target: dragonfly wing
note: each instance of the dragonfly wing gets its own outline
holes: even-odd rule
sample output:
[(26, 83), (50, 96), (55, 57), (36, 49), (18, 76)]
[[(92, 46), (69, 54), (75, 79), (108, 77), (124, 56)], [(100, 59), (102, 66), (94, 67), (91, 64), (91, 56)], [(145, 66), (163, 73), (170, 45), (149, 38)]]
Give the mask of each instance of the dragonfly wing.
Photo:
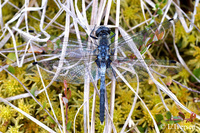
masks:
[[(135, 82), (137, 81), (136, 74), (138, 75), (139, 79), (139, 81), (144, 81), (148, 79), (149, 79), (149, 75), (146, 69), (143, 64), (140, 60), (116, 60), (114, 61), (113, 61), (112, 65), (114, 65), (126, 79), (130, 82)], [(178, 62), (174, 61), (160, 60), (143, 60), (147, 65), (150, 71), (156, 75), (154, 76), (159, 76), (155, 74), (158, 73), (167, 76), (172, 76), (176, 74), (180, 71), (181, 71), (181, 66)], [(117, 78), (119, 82), (121, 82), (123, 81), (118, 77)]]
[(94, 43), (90, 43), (87, 41), (83, 40), (79, 40), (71, 38), (71, 39), (66, 42), (63, 42), (63, 39), (60, 39), (59, 41), (59, 39), (55, 42), (51, 42), (50, 40), (46, 43), (48, 44), (44, 46), (43, 49), (44, 49), (46, 53), (50, 54), (51, 53), (58, 54), (56, 53), (61, 53), (62, 47), (63, 47), (63, 43), (66, 43), (67, 49), (66, 53), (67, 52), (73, 50), (71, 51), (75, 50), (74, 51), (78, 49), (82, 51), (80, 51), (78, 52), (83, 52), (83, 51), (86, 52), (86, 51), (89, 52), (93, 52), (95, 48), (95, 44)]
[[(95, 47), (94, 47), (91, 49), (83, 47), (82, 47), (77, 43), (75, 43), (75, 40), (73, 44), (69, 43), (71, 44), (68, 45), (66, 50), (64, 54), (65, 54), (64, 62), (66, 63), (66, 62), (70, 65), (71, 63), (71, 65), (76, 63), (81, 60), (86, 60), (84, 61), (92, 60), (96, 60), (96, 55), (97, 57), (96, 52)], [(49, 49), (49, 52), (46, 54), (42, 54), (42, 59), (36, 62), (48, 62), (50, 63), (55, 62), (60, 59), (62, 52), (62, 48), (61, 50), (62, 45), (60, 45), (56, 47), (54, 46), (51, 47), (56, 49)], [(49, 53), (50, 52), (52, 53)]]
[[(169, 20), (164, 22), (156, 26), (148, 28), (131, 36), (124, 36), (118, 40), (118, 46), (115, 48), (113, 48), (113, 51), (117, 51), (117, 56), (127, 57), (131, 58), (135, 58), (133, 52), (132, 47), (126, 42), (133, 41), (136, 46), (141, 53), (142, 55), (145, 52), (148, 47), (149, 46), (155, 42), (163, 39), (165, 31), (165, 29), (169, 29), (172, 24), (173, 19), (171, 19)], [(114, 44), (112, 45), (111, 43), (111, 46), (114, 46)]]
[[(95, 62), (94, 61), (89, 63), (88, 64), (85, 60), (81, 60), (75, 63), (70, 60), (71, 61), (66, 60), (61, 63), (63, 63), (62, 67), (58, 67), (59, 65), (59, 61), (57, 60), (53, 60), (49, 61), (39, 62), (37, 63), (39, 66), (44, 79), (51, 80), (54, 76), (58, 68), (61, 68), (59, 75), (56, 80), (58, 82), (63, 82), (65, 79), (68, 83), (77, 84), (83, 84), (87, 73), (88, 75), (89, 73), (90, 78), (93, 78), (94, 81), (99, 79), (99, 70)], [(28, 69), (28, 73), (35, 72), (36, 68), (36, 66), (34, 66), (30, 69)]]

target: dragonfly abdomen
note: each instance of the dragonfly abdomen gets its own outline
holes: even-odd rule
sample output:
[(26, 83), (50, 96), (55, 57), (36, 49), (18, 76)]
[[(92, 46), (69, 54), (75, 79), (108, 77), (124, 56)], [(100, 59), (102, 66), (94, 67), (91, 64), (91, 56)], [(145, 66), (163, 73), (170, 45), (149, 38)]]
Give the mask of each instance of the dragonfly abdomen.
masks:
[(101, 78), (100, 82), (101, 80), (100, 91), (100, 118), (101, 124), (103, 124), (105, 111), (105, 86), (106, 88), (105, 83), (105, 75), (103, 75), (102, 74)]

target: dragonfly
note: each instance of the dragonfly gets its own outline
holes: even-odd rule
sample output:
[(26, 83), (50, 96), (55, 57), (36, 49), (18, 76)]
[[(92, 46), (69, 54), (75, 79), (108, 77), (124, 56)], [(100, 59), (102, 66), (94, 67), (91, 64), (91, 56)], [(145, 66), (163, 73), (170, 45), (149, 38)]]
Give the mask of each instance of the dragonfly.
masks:
[[(125, 77), (127, 77), (133, 81), (134, 74), (122, 69), (124, 67), (139, 70), (140, 73), (145, 72), (145, 70), (140, 62), (133, 53), (130, 47), (127, 42), (131, 40), (134, 42), (141, 54), (145, 53), (148, 47), (157, 41), (162, 40), (164, 36), (164, 32), (166, 28), (170, 28), (174, 19), (170, 19), (154, 27), (150, 27), (142, 31), (131, 36), (126, 36), (118, 40), (118, 44), (115, 48), (114, 45), (115, 41), (111, 43), (111, 41), (115, 34), (111, 35), (111, 29), (105, 26), (100, 26), (96, 29), (94, 28), (89, 36), (94, 40), (94, 43), (90, 43), (90, 46), (88, 46), (89, 42), (80, 41), (74, 40), (69, 40), (67, 48), (59, 76), (57, 77), (57, 81), (62, 81), (66, 80), (68, 83), (79, 84), (84, 83), (86, 73), (90, 74), (91, 81), (95, 81), (100, 80), (100, 120), (102, 124), (104, 122), (105, 108), (105, 97), (106, 87), (105, 78), (107, 74), (109, 78), (113, 74), (116, 80), (120, 82), (120, 78), (118, 78), (115, 71), (113, 70), (112, 65), (116, 66)], [(41, 69), (45, 71), (46, 75), (50, 80), (54, 76), (55, 72), (58, 68), (60, 53), (61, 53), (62, 43), (58, 44), (51, 49), (44, 49), (48, 54), (48, 58), (45, 58), (33, 63), (34, 65), (38, 64)], [(154, 67), (158, 68), (164, 66), (168, 69), (161, 69), (168, 73), (172, 67), (172, 69), (176, 68), (176, 62), (148, 60), (144, 61), (152, 68)], [(144, 76), (139, 79), (143, 80), (148, 76)], [(95, 35), (92, 34), (95, 30)], [(159, 65), (157, 64), (162, 63)], [(117, 52), (117, 54), (114, 53)]]

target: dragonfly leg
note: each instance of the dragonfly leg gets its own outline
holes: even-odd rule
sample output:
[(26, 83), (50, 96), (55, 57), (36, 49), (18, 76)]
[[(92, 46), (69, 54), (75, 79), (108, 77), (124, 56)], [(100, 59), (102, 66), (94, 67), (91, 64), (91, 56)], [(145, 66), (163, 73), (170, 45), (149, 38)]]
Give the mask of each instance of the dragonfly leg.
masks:
[[(97, 50), (98, 49), (94, 49), (92, 53), (94, 53), (95, 54)], [(97, 46), (98, 46), (98, 45), (97, 44)]]
[(114, 49), (110, 51), (111, 55), (114, 55), (115, 51), (115, 49)]
[(113, 34), (113, 35), (108, 38), (111, 39), (116, 35), (114, 32), (110, 31), (115, 34)]
[[(110, 31), (115, 34), (113, 34), (113, 35), (108, 38), (111, 39), (116, 35), (114, 32)], [(111, 42), (108, 46), (110, 47), (111, 44), (114, 44), (112, 43)]]
[(91, 34), (94, 32), (96, 26), (96, 24), (90, 34), (90, 37), (96, 40), (99, 39)]

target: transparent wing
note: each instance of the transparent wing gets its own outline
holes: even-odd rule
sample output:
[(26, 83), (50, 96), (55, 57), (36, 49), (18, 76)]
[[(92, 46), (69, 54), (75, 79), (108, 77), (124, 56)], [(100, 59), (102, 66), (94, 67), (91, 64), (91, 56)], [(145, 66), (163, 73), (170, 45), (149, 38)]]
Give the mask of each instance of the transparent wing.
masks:
[[(131, 36), (126, 36), (122, 38), (122, 36), (118, 41), (118, 46), (114, 48), (114, 42), (110, 44), (111, 53), (111, 57), (113, 57), (113, 54), (116, 50), (117, 52), (117, 57), (128, 57), (132, 59), (135, 58), (135, 55), (134, 55), (132, 50), (127, 42), (127, 41), (132, 40), (133, 40), (139, 51), (141, 51), (141, 53), (144, 53), (148, 46), (154, 43), (155, 42), (163, 39), (165, 31), (165, 29), (168, 29), (172, 24), (171, 22), (175, 20), (171, 19), (170, 20), (163, 22), (163, 23), (153, 27), (151, 27), (142, 31)], [(79, 58), (84, 58), (87, 56), (91, 56), (95, 57), (97, 56), (97, 52), (96, 48), (97, 48), (95, 43), (91, 43), (87, 41), (83, 40), (76, 40), (70, 39), (67, 43), (66, 58), (68, 58), (68, 60), (75, 60)], [(52, 54), (52, 56), (57, 57), (61, 52), (63, 44), (63, 40), (58, 40), (58, 42), (54, 43), (53, 43), (50, 41), (47, 42), (47, 46), (42, 48), (45, 50), (44, 51), (49, 54)]]
[[(86, 73), (89, 74), (90, 78), (94, 80), (95, 81), (100, 79), (99, 69), (94, 61), (92, 61), (89, 63), (84, 60), (80, 60), (79, 62), (73, 63), (66, 60), (65, 60), (61, 69), (60, 74), (56, 80), (56, 81), (61, 82), (65, 80), (69, 83), (76, 84), (80, 84), (84, 83)], [(137, 82), (136, 78), (136, 74), (138, 75), (139, 79), (140, 82), (148, 80), (149, 76), (149, 75), (142, 63), (138, 60), (124, 60), (126, 59), (120, 60), (119, 59), (112, 62), (112, 65), (114, 65), (126, 79), (129, 83)], [(176, 74), (180, 71), (181, 71), (181, 66), (178, 62), (174, 61), (160, 60), (144, 60), (148, 67), (152, 73), (158, 73), (167, 76), (172, 76)], [(58, 67), (59, 60), (52, 60), (50, 61), (46, 61), (38, 62), (38, 64), (43, 75), (43, 78), (51, 80), (53, 77)], [(115, 75), (118, 82), (123, 82), (115, 73), (112, 69), (113, 68), (108, 68), (106, 72), (106, 74), (110, 79), (112, 76), (114, 72), (114, 76)], [(34, 66), (30, 69), (28, 69), (28, 73), (30, 73), (34, 71), (32, 70), (36, 70), (36, 66)]]
[[(61, 69), (60, 75), (57, 79), (57, 81), (61, 81), (61, 83), (64, 79), (71, 83), (80, 84), (84, 82), (85, 76), (85, 71), (90, 72), (91, 77), (95, 80), (99, 80), (99, 69), (96, 64), (95, 62), (96, 58), (96, 56), (92, 55), (93, 52), (78, 48), (74, 48), (70, 47), (72, 48), (67, 50), (65, 58), (63, 62), (62, 71)], [(140, 60), (135, 60), (128, 57), (118, 57), (117, 59), (112, 61), (112, 65), (115, 65), (122, 74), (126, 77), (129, 82), (137, 82), (133, 80), (136, 72), (139, 76), (141, 82), (149, 78), (148, 74), (145, 69)], [(161, 60), (143, 60), (152, 71), (155, 71), (167, 76), (175, 74), (180, 71), (180, 66), (177, 62), (173, 61)], [(58, 68), (59, 58), (59, 54), (52, 54), (52, 56), (39, 61), (38, 62), (39, 65), (43, 70), (47, 79), (52, 79), (55, 73)], [(112, 68), (108, 68), (106, 73), (108, 77), (112, 76), (113, 72)]]
[[(117, 56), (120, 56), (133, 58), (134, 56), (133, 52), (130, 47), (130, 46), (127, 42), (131, 40), (134, 42), (138, 49), (141, 53), (141, 54), (145, 52), (148, 46), (154, 43), (163, 39), (165, 33), (165, 29), (169, 29), (172, 24), (173, 19), (168, 20), (156, 26), (152, 27), (149, 28), (135, 34), (131, 36), (126, 36), (122, 38), (119, 39), (117, 44), (119, 45), (111, 51), (117, 51)], [(112, 48), (114, 45), (115, 44), (111, 44)]]
[(63, 45), (63, 43), (66, 43), (67, 45), (67, 49), (66, 53), (72, 52), (75, 51), (73, 52), (78, 52), (78, 54), (83, 54), (87, 53), (88, 54), (90, 53), (91, 55), (94, 54), (94, 51), (96, 47), (94, 43), (89, 43), (88, 41), (82, 40), (71, 39), (69, 40), (67, 41), (69, 42), (63, 42), (63, 40), (58, 40), (54, 43), (49, 40), (46, 45), (41, 48), (42, 49), (43, 49), (45, 53), (50, 54), (57, 54), (61, 53)]
[[(98, 74), (98, 69), (95, 62), (96, 58), (96, 55), (95, 50), (80, 46), (79, 42), (73, 41), (74, 42), (69, 44), (65, 54), (65, 57), (63, 61), (60, 61), (61, 51), (62, 49), (58, 47), (57, 48), (53, 45), (47, 49), (48, 53), (44, 54), (43, 58), (36, 62), (40, 67), (42, 72), (45, 79), (52, 79), (55, 74), (56, 70), (58, 69), (59, 63), (63, 64), (61, 68), (60, 74), (56, 81), (58, 81), (63, 82), (64, 78), (68, 83), (78, 84), (82, 84), (83, 83), (85, 78), (86, 72), (91, 76), (91, 79), (97, 80), (99, 79)], [(30, 69), (34, 69), (37, 67), (33, 67)], [(29, 68), (29, 72), (30, 74), (30, 70)]]
[[(127, 41), (132, 40), (136, 45), (139, 51), (144, 52), (147, 47), (155, 42), (163, 39), (165, 31), (165, 29), (170, 29), (168, 28), (172, 25), (172, 21), (176, 22), (174, 21), (176, 20), (171, 19), (152, 27), (146, 28), (146, 29), (131, 36), (126, 36), (122, 38), (122, 36), (117, 42), (118, 46), (114, 48), (114, 42), (111, 43), (110, 46), (113, 52), (116, 51), (118, 52), (118, 56), (125, 56), (123, 55), (129, 56), (133, 55), (133, 53), (130, 48), (130, 47), (127, 43)], [(95, 56), (94, 49), (95, 51), (97, 42), (92, 43), (85, 40), (81, 40), (71, 39), (67, 42), (67, 52), (76, 49), (82, 49), (82, 51), (81, 52), (93, 55)], [(63, 43), (63, 39), (61, 39), (54, 43), (50, 42), (51, 41), (47, 42), (47, 46), (43, 48), (47, 53), (53, 53), (55, 54), (60, 53), (64, 42)]]
[[(147, 46), (153, 43), (162, 39), (164, 35), (164, 29), (170, 27), (172, 19), (163, 23), (157, 26), (140, 32), (132, 36), (129, 36), (119, 39), (117, 48), (112, 48), (111, 52), (117, 50), (117, 59), (111, 63), (116, 66), (124, 76), (128, 76), (127, 79), (132, 79), (128, 81), (132, 82), (135, 80), (132, 80), (134, 76), (133, 71), (136, 71), (143, 81), (148, 75), (142, 64), (138, 62), (140, 61), (133, 60), (134, 58), (133, 52), (131, 51), (130, 47), (126, 42), (129, 40), (133, 40), (137, 47), (141, 52), (144, 51)], [(58, 77), (58, 81), (63, 81), (64, 78), (69, 82), (78, 84), (83, 83), (85, 76), (85, 70), (91, 71), (90, 73), (94, 80), (98, 80), (99, 78), (98, 69), (95, 62), (97, 54), (96, 53), (96, 48), (95, 44), (91, 43), (90, 44), (86, 41), (69, 40), (68, 42), (67, 49), (65, 55), (65, 59), (63, 62), (62, 70), (60, 76)], [(50, 57), (43, 59), (37, 63), (48, 73), (46, 74), (48, 79), (52, 79), (51, 78), (58, 67), (58, 60), (61, 53), (62, 43), (54, 43), (48, 42), (45, 50)], [(173, 67), (169, 68), (165, 67), (166, 66), (176, 66), (176, 64), (171, 62), (165, 61), (151, 61), (147, 60), (146, 62), (149, 67), (153, 70), (163, 70), (164, 73), (168, 73), (170, 71), (177, 72), (176, 67), (172, 70)], [(110, 77), (113, 71), (110, 67), (107, 71), (107, 75)], [(122, 69), (125, 68), (131, 69), (132, 72)], [(109, 45), (113, 47), (113, 44)], [(74, 66), (71, 69), (70, 66)]]
[[(141, 62), (141, 60), (127, 60), (123, 59), (123, 60), (118, 59), (118, 60), (113, 61), (112, 64), (113, 65), (117, 68), (120, 73), (125, 77), (127, 81), (131, 83), (132, 82), (137, 82), (136, 78), (136, 74), (138, 75), (140, 83), (142, 81), (148, 80), (149, 79), (149, 75), (146, 69)], [(180, 71), (181, 71), (182, 67), (181, 66), (178, 62), (174, 61), (160, 60), (143, 60), (147, 65), (150, 71), (156, 75), (161, 75), (159, 74), (166, 76), (172, 76), (176, 74)], [(117, 76), (116, 75), (118, 82), (122, 82), (122, 80)], [(109, 75), (113, 74), (109, 72)]]
[[(86, 73), (89, 74), (89, 75), (92, 80), (92, 77), (94, 81), (98, 80), (100, 78), (99, 74), (99, 70), (97, 67), (95, 62), (92, 62), (88, 63), (84, 60), (79, 60), (81, 61), (76, 62), (76, 64), (73, 63), (65, 60), (65, 61), (61, 62), (63, 63), (63, 67), (62, 65), (60, 73), (56, 80), (56, 81), (61, 82), (62, 82), (65, 80), (69, 83), (76, 84), (80, 84), (84, 83)], [(57, 60), (53, 61), (53, 60), (49, 61), (45, 61), (36, 63), (40, 66), (39, 67), (44, 79), (46, 79), (51, 80), (55, 74), (55, 73), (58, 68), (59, 61)], [(36, 72), (36, 67), (34, 64), (31, 68), (27, 69), (28, 73), (31, 73)]]

